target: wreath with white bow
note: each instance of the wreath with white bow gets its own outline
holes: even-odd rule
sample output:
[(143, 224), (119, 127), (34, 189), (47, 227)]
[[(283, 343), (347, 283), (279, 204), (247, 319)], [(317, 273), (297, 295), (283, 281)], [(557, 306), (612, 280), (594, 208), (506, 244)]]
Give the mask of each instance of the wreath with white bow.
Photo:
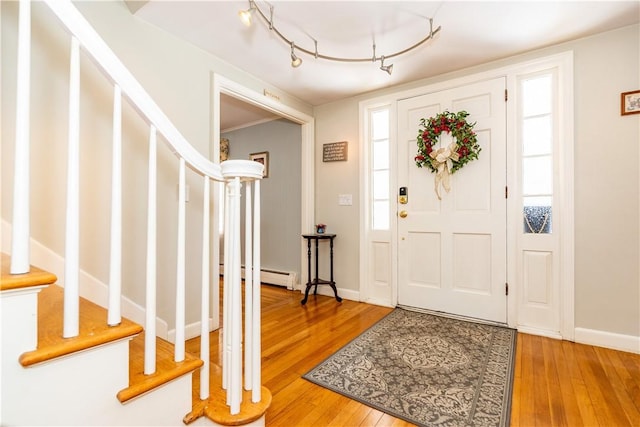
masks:
[[(448, 193), (450, 189), (449, 176), (459, 170), (467, 163), (478, 158), (481, 148), (477, 141), (477, 136), (473, 129), (475, 123), (470, 123), (465, 119), (470, 114), (465, 111), (454, 113), (445, 111), (427, 119), (421, 118), (417, 139), (418, 152), (415, 158), (416, 165), (421, 168), (425, 167), (436, 173), (435, 184), (436, 195), (441, 199), (440, 190), (440, 184)], [(440, 137), (443, 132), (450, 133), (454, 140), (449, 146), (438, 148), (434, 147), (440, 142)]]

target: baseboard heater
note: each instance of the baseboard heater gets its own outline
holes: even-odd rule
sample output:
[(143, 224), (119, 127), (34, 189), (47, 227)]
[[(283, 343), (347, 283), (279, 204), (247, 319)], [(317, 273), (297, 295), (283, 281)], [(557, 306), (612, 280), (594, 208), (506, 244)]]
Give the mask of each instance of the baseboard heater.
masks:
[[(283, 286), (290, 290), (294, 289), (297, 283), (297, 273), (290, 271), (280, 271), (269, 269), (261, 269), (261, 283), (273, 284), (274, 285)], [(244, 280), (245, 274), (245, 268), (241, 266), (241, 276)], [(224, 274), (224, 265), (220, 265), (220, 275)]]

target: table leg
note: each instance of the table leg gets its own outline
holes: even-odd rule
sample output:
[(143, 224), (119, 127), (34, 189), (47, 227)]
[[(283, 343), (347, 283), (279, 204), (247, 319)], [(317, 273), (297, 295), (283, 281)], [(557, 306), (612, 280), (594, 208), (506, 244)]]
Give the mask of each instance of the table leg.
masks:
[(330, 241), (330, 285), (334, 291), (335, 297), (338, 302), (342, 302), (342, 298), (338, 296), (337, 290), (334, 279), (333, 266), (333, 238), (331, 238)]
[(318, 266), (318, 262), (319, 254), (318, 256), (319, 243), (319, 239), (315, 239), (315, 282), (314, 295), (316, 295), (319, 281)]
[(311, 286), (312, 286), (311, 273), (311, 239), (305, 239), (307, 240), (308, 250), (307, 254), (308, 256), (308, 281), (306, 285), (305, 295), (301, 302), (302, 305), (306, 304), (308, 298), (308, 294)]

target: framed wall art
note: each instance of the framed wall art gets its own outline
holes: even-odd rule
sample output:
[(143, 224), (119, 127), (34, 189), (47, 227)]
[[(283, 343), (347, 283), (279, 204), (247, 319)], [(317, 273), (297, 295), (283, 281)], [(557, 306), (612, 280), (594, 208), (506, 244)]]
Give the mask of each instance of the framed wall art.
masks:
[(261, 163), (264, 165), (264, 169), (263, 178), (267, 178), (269, 174), (269, 154), (266, 150), (265, 152), (251, 153), (250, 156), (250, 160), (256, 161)]
[(640, 90), (634, 90), (636, 91), (625, 92), (621, 94), (621, 115), (640, 114)]
[(221, 138), (220, 141), (220, 160), (221, 162), (229, 159), (229, 139), (227, 138)]

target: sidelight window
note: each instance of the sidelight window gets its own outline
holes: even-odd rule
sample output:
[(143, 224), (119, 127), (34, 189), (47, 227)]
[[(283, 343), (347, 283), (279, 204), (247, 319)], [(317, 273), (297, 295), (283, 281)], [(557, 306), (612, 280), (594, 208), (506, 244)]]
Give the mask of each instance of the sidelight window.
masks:
[(520, 107), (520, 121), (521, 155), (523, 218), (523, 233), (547, 234), (552, 232), (553, 226), (553, 166), (554, 126), (554, 75), (551, 71), (533, 75), (525, 76), (520, 79), (519, 89), (521, 102)]
[(369, 135), (370, 139), (369, 144), (371, 148), (370, 153), (370, 177), (371, 216), (372, 230), (388, 230), (390, 226), (390, 201), (389, 190), (390, 168), (389, 154), (390, 144), (389, 107), (370, 111), (370, 118), (369, 122), (370, 126)]

